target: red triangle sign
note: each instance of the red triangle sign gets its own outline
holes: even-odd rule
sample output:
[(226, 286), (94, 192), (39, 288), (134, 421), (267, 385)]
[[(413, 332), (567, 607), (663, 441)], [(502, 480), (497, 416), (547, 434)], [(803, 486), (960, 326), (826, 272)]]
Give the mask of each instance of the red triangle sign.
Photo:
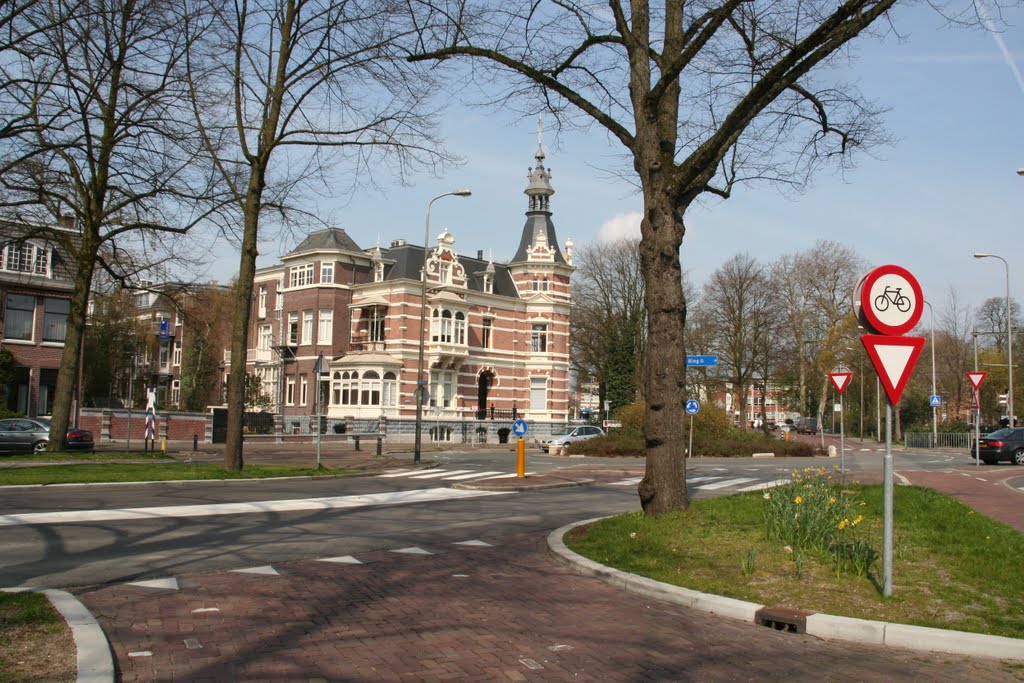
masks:
[(861, 340), (875, 368), (882, 385), (885, 389), (890, 401), (894, 406), (898, 403), (926, 341), (923, 337), (872, 335), (862, 335)]
[(837, 392), (842, 395), (845, 389), (849, 384), (853, 374), (852, 372), (833, 372), (828, 374), (829, 379), (830, 379), (835, 387)]
[(988, 373), (983, 371), (969, 371), (965, 373), (975, 391), (979, 390)]

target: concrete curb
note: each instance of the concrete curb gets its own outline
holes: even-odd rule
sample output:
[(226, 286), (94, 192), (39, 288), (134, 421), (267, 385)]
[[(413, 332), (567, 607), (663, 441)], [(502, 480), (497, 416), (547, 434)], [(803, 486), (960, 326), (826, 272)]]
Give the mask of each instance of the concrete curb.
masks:
[(71, 630), (76, 649), (77, 683), (113, 683), (115, 676), (113, 659), (106, 636), (96, 620), (85, 606), (75, 597), (66, 591), (50, 589), (13, 588), (15, 589), (2, 589), (6, 592), (43, 592), (65, 620)]
[[(1024, 660), (1024, 640), (1005, 637), (820, 614), (806, 616), (806, 634), (829, 640), (837, 640), (871, 645), (1001, 659)], [(596, 578), (619, 588), (647, 597), (735, 619), (756, 623), (755, 614), (765, 606), (753, 603), (700, 592), (659, 582), (605, 566), (583, 557), (568, 549), (562, 539), (573, 528), (599, 521), (603, 516), (569, 524), (549, 533), (548, 547), (555, 556), (580, 574)]]
[(513, 491), (518, 492), (532, 490), (553, 489), (580, 486), (591, 483), (594, 481), (582, 479), (576, 480), (533, 484), (527, 483), (519, 485), (504, 486), (500, 485), (489, 485), (485, 483), (475, 484), (471, 482), (461, 482), (450, 484), (451, 488), (457, 489), (481, 491)]

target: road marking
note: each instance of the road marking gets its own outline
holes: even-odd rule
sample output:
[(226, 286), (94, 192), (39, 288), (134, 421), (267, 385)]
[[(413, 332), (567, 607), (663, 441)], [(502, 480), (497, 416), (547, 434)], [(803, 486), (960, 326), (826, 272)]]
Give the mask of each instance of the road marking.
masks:
[(239, 573), (266, 575), (280, 575), (280, 573), (270, 565), (266, 565), (255, 567), (231, 570), (232, 572)]
[[(519, 476), (515, 473), (508, 474), (501, 474), (494, 476), (490, 476), (484, 477), (479, 481), (494, 479), (510, 478)], [(524, 476), (529, 476), (536, 475), (536, 472), (524, 472)]]
[(514, 491), (491, 491), (463, 490), (444, 487), (427, 489), (344, 496), (197, 505), (98, 510), (84, 510), (0, 515), (0, 526), (43, 524), (193, 517), (230, 515), (254, 513), (262, 514), (314, 510), (346, 509), (382, 505), (400, 505), (510, 494)]
[(455, 542), (452, 544), (458, 545), (474, 547), (493, 547), (493, 545), (483, 541), (479, 540), (470, 540), (468, 541)]
[(403, 554), (424, 555), (433, 555), (434, 553), (418, 547), (406, 547), (408, 548), (397, 549), (391, 550), (391, 552)]
[(612, 482), (608, 485), (617, 486), (626, 486), (639, 484), (640, 481), (642, 481), (642, 477), (637, 477), (619, 481)]
[(445, 480), (463, 480), (499, 474), (503, 474), (503, 471), (485, 471), (483, 472), (474, 472), (470, 474), (462, 474), (455, 476), (445, 477)]
[(319, 561), (343, 564), (363, 564), (361, 561), (350, 555), (343, 556), (328, 558), (321, 558)]
[(452, 475), (457, 475), (474, 472), (471, 470), (438, 470), (440, 471), (435, 471), (425, 474), (418, 474), (409, 478), (413, 479), (429, 479), (445, 477)]
[(727, 479), (726, 480), (702, 485), (695, 488), (701, 490), (717, 490), (753, 481), (756, 479), (751, 478), (741, 478)]
[(180, 588), (180, 584), (176, 578), (170, 577), (172, 578), (167, 578), (130, 582), (126, 585), (148, 588), (155, 588), (177, 590)]
[(776, 487), (790, 482), (787, 480), (775, 480), (777, 481), (763, 482), (753, 485), (737, 489), (738, 492), (744, 492), (768, 489), (769, 488)]

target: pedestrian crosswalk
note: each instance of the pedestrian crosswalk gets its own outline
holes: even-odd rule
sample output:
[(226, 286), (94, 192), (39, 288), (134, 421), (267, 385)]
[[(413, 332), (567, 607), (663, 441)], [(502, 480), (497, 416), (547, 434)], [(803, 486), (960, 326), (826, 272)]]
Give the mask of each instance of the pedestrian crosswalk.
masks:
[[(481, 481), (495, 479), (518, 477), (516, 472), (509, 473), (501, 471), (485, 471), (436, 469), (406, 469), (380, 474), (377, 478), (404, 478), (412, 480), (423, 480), (427, 479), (445, 481)], [(524, 475), (531, 476), (537, 473), (526, 471)]]
[[(728, 489), (737, 492), (743, 492), (767, 489), (787, 482), (788, 480), (782, 479), (767, 481), (761, 481), (754, 484), (749, 484), (758, 480), (754, 478), (744, 477), (698, 476), (686, 478), (688, 485), (697, 490), (708, 491), (719, 491)], [(641, 481), (642, 477), (636, 477), (609, 483), (613, 486), (635, 486)]]

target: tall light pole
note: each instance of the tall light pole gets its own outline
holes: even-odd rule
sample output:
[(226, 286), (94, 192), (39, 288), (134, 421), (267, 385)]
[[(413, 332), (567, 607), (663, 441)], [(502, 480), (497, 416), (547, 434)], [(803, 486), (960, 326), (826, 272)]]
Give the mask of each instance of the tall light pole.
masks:
[[(932, 305), (927, 301), (923, 301), (929, 310), (930, 316), (931, 340), (931, 364), (932, 368), (931, 379), (931, 395), (936, 396), (936, 375), (934, 321), (934, 313)], [(933, 405), (932, 410), (933, 414), (932, 447), (937, 447), (937, 413), (938, 407)]]
[[(1012, 315), (1010, 292), (1009, 267), (1007, 262), (1003, 257), (993, 254), (977, 252), (973, 254), (974, 258), (985, 258), (987, 257), (999, 259), (1003, 263), (1006, 273), (1006, 302), (1007, 330), (1008, 386), (1007, 403), (1009, 422), (1010, 428), (1015, 426), (1013, 398), (1013, 365), (1012, 344), (1013, 340)], [(1024, 174), (1022, 168), (1018, 173)]]
[(426, 213), (423, 254), (423, 263), (421, 273), (421, 298), (416, 400), (414, 463), (419, 463), (421, 459), (422, 436), (421, 432), (423, 412), (424, 394), (428, 383), (424, 376), (426, 303), (427, 293), (427, 262), (429, 253), (430, 229), (430, 212), (432, 205), (436, 200), (449, 196), (467, 197), (471, 195), (471, 191), (467, 189), (461, 189), (440, 194), (432, 198), (428, 203)]

